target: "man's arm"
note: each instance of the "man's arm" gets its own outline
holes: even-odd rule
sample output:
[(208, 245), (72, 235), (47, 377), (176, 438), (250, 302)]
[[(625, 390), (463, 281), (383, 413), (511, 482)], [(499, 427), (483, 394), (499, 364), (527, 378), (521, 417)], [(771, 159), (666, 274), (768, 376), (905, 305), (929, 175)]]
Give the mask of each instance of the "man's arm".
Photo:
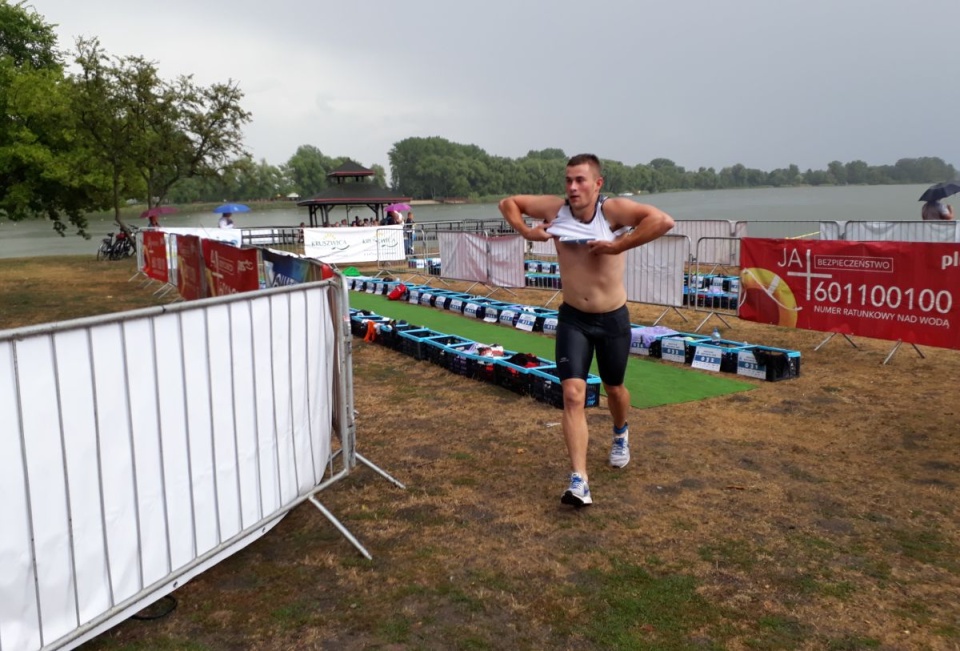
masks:
[(603, 211), (609, 222), (624, 227), (633, 227), (633, 231), (611, 242), (599, 241), (588, 243), (593, 253), (617, 254), (644, 244), (658, 238), (668, 232), (674, 225), (674, 220), (666, 213), (651, 205), (638, 203), (624, 198), (613, 198), (603, 202)]
[[(551, 235), (545, 231), (548, 222), (556, 216), (565, 201), (561, 198), (549, 195), (516, 195), (501, 200), (499, 204), (500, 211), (506, 221), (527, 240), (538, 241), (546, 241), (551, 239)], [(545, 222), (532, 228), (527, 225), (523, 219), (524, 215)]]
[(952, 205), (946, 203), (945, 208), (945, 214), (943, 215), (943, 219), (950, 220), (954, 220), (954, 209)]

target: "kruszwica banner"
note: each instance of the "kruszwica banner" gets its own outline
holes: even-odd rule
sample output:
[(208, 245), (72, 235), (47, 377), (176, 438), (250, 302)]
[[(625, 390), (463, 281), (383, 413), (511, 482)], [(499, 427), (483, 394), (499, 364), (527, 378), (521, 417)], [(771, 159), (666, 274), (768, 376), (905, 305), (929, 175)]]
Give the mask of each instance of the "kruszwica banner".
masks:
[(955, 349), (960, 349), (960, 245), (935, 243), (815, 241), (745, 238), (741, 240), (741, 290), (739, 316), (746, 320), (783, 326), (861, 336)]

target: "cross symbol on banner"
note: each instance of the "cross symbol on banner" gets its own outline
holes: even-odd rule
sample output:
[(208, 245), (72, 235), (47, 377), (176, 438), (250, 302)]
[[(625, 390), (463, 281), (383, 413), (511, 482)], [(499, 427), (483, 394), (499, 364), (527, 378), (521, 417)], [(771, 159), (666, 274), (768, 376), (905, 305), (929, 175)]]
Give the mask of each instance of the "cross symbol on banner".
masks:
[(813, 278), (832, 279), (832, 274), (823, 274), (813, 273), (812, 269), (811, 256), (812, 252), (808, 249), (806, 252), (806, 269), (803, 271), (787, 271), (785, 275), (790, 276), (798, 277), (806, 279), (806, 300), (811, 300), (811, 283)]

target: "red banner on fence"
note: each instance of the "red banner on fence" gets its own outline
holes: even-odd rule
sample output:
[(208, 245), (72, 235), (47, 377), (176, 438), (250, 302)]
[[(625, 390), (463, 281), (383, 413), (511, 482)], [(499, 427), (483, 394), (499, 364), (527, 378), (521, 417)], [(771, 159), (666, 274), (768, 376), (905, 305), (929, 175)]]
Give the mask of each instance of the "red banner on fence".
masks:
[(206, 274), (206, 287), (210, 296), (220, 296), (259, 289), (258, 253), (256, 249), (241, 249), (229, 244), (203, 238), (201, 243)]
[(195, 300), (204, 297), (200, 237), (188, 235), (175, 235), (177, 254), (177, 288), (182, 300)]
[(142, 234), (144, 261), (144, 273), (149, 277), (164, 283), (169, 282), (167, 253), (167, 248), (164, 234), (158, 231), (144, 230)]
[(743, 319), (784, 326), (886, 339), (960, 350), (960, 245), (932, 243), (815, 241), (743, 238), (741, 242), (741, 303), (738, 314)]

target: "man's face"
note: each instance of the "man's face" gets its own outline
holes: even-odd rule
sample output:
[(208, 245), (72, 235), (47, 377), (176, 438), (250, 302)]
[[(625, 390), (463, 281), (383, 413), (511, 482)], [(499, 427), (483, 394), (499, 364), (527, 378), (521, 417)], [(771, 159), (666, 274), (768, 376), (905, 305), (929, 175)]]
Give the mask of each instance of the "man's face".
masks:
[(603, 180), (592, 166), (588, 164), (582, 164), (567, 167), (565, 179), (567, 198), (572, 208), (579, 209), (594, 205), (599, 195)]

